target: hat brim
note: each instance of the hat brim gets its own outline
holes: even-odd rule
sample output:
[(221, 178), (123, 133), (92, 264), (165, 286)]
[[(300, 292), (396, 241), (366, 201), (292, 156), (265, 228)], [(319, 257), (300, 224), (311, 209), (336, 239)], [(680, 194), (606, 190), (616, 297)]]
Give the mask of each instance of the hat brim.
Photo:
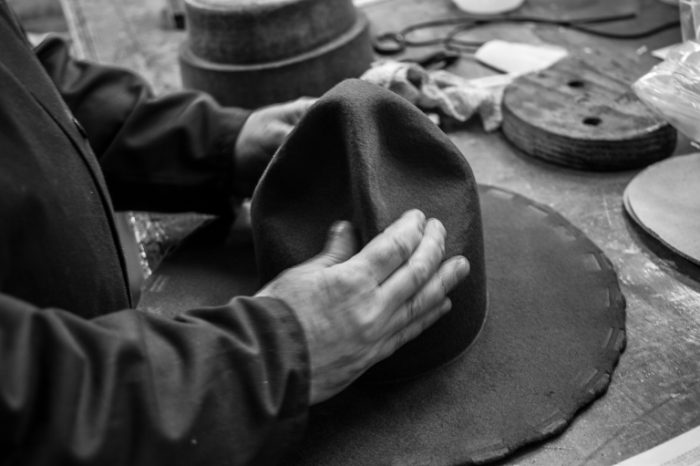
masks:
[[(489, 301), (486, 320), (480, 334), (464, 354), (451, 363), (417, 379), (390, 385), (355, 385), (328, 402), (312, 408), (306, 437), (294, 460), (300, 464), (466, 464), (496, 460), (529, 443), (542, 440), (564, 430), (575, 414), (605, 391), (625, 343), (625, 302), (615, 273), (608, 259), (586, 236), (555, 211), (516, 194), (498, 188), (481, 186), (479, 190), (484, 234)], [(157, 312), (172, 313), (194, 306), (220, 304), (227, 301), (232, 293), (247, 294), (255, 292), (255, 267), (251, 248), (229, 243), (229, 251), (222, 255), (222, 243), (199, 237), (165, 260), (152, 283), (160, 284), (145, 291), (141, 304)]]

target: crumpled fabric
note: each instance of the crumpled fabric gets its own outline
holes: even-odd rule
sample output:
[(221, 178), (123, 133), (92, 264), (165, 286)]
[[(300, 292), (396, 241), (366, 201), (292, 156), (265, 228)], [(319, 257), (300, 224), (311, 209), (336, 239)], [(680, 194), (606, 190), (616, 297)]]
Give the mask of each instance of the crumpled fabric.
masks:
[(465, 121), (478, 114), (486, 131), (495, 131), (500, 127), (502, 120), (501, 104), (506, 82), (502, 79), (491, 84), (479, 84), (479, 80), (470, 80), (443, 70), (426, 70), (418, 64), (391, 60), (383, 60), (374, 63), (371, 68), (362, 75), (361, 79), (386, 88), (408, 100), (422, 110), (428, 112), (435, 111), (461, 122)]

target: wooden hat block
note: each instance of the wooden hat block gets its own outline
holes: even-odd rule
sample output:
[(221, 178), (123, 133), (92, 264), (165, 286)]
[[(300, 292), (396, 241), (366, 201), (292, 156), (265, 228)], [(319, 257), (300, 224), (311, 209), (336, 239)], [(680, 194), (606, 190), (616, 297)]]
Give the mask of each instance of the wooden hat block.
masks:
[(343, 79), (360, 76), (369, 67), (373, 58), (368, 19), (356, 9), (350, 0), (185, 0), (189, 38), (181, 46), (179, 56), (183, 86), (207, 91), (222, 104), (250, 108), (293, 99), (302, 96), (319, 96)]

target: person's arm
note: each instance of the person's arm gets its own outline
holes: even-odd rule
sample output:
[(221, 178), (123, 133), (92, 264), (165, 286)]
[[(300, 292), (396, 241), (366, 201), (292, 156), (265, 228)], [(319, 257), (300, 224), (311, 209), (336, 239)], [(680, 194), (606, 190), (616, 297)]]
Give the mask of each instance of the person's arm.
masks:
[(116, 210), (193, 211), (219, 214), (230, 212), (230, 200), (249, 196), (272, 155), (312, 101), (307, 99), (251, 111), (219, 106), (212, 98), (201, 92), (183, 91), (155, 97), (148, 83), (130, 70), (72, 58), (65, 40), (51, 36), (36, 48), (36, 54), (72, 112), (84, 128), (93, 150), (100, 161)]
[(451, 308), (447, 294), (469, 271), (468, 261), (460, 255), (443, 261), (445, 233), (442, 223), (411, 210), (358, 251), (350, 223), (341, 222), (333, 229), (325, 248), (317, 257), (284, 272), (252, 298), (237, 298), (225, 306), (189, 311), (172, 321), (128, 309), (87, 321), (61, 310), (39, 309), (0, 293), (0, 462), (27, 465), (102, 465), (283, 464), (284, 455), (301, 437), (309, 404), (319, 403), (337, 394), (372, 366), (423, 331)]
[(0, 462), (4, 464), (41, 465), (126, 465), (269, 464), (278, 462), (303, 433), (309, 400), (309, 376), (308, 355), (302, 329), (290, 309), (279, 300), (262, 298), (235, 299), (228, 306), (190, 311), (171, 321), (129, 309), (88, 321), (61, 310), (38, 308), (0, 293)]

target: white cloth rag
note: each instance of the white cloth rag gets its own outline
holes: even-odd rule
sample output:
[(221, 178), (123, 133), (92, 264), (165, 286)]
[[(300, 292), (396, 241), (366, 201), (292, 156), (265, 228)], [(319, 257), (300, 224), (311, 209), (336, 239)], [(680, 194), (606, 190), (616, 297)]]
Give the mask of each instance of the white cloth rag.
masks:
[(505, 86), (512, 78), (506, 75), (498, 76), (493, 79), (486, 78), (470, 80), (443, 70), (427, 70), (417, 64), (390, 60), (383, 60), (374, 63), (371, 68), (362, 75), (361, 79), (386, 88), (396, 93), (426, 112), (437, 111), (463, 123), (477, 113), (481, 118), (485, 131), (495, 131), (500, 127), (502, 120), (501, 103)]

